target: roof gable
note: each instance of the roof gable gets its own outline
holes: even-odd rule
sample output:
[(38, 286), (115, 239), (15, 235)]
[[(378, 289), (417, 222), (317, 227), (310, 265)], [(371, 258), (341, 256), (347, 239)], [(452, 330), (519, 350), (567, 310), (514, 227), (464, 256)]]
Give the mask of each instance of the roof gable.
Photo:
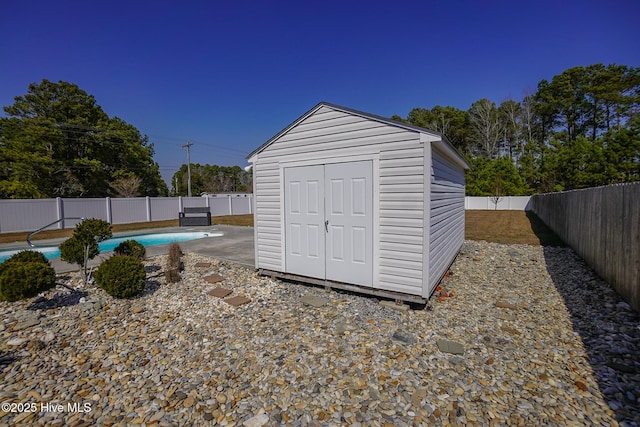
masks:
[(247, 156), (248, 160), (261, 152), (301, 123), (324, 108), (345, 113), (346, 114), (357, 116), (384, 124), (390, 126), (438, 138), (440, 147), (445, 149), (450, 156), (458, 157), (453, 159), (465, 169), (469, 169), (469, 165), (462, 155), (452, 146), (448, 142), (441, 134), (427, 129), (394, 120), (380, 116), (325, 102), (321, 102), (315, 106), (267, 141)]

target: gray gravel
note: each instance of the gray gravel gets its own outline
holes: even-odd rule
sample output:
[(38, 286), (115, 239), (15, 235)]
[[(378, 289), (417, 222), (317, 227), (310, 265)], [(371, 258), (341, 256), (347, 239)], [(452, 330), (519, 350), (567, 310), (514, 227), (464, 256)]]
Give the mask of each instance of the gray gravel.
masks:
[[(441, 297), (434, 296), (425, 308), (402, 311), (380, 304), (378, 299), (258, 277), (251, 268), (187, 252), (182, 283), (166, 285), (160, 273), (166, 256), (156, 256), (146, 261), (150, 279), (144, 296), (129, 300), (115, 300), (94, 286), (82, 287), (75, 276), (60, 278), (77, 289), (74, 293), (60, 287), (32, 300), (15, 303), (0, 303), (0, 402), (13, 404), (13, 412), (0, 411), (1, 425), (208, 425), (249, 426), (278, 425), (309, 426), (516, 425), (640, 425), (640, 322), (636, 314), (569, 249), (467, 242), (442, 285)], [(246, 296), (251, 302), (237, 307), (207, 293), (219, 286), (233, 291), (229, 297)], [(215, 285), (204, 278), (215, 273), (225, 278)], [(303, 298), (322, 304), (318, 307), (302, 303)]]

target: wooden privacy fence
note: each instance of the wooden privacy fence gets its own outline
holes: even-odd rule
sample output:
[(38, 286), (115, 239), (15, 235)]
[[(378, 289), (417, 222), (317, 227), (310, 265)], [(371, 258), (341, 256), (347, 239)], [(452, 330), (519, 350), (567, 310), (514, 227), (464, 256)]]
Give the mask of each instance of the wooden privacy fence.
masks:
[[(179, 212), (182, 212), (184, 207), (209, 207), (212, 216), (247, 214), (253, 213), (253, 196), (249, 194), (236, 194), (202, 197), (147, 197), (125, 198), (66, 198), (44, 199), (8, 199), (0, 200), (0, 233), (32, 231), (65, 218), (95, 218), (104, 220), (112, 224), (118, 224), (178, 219)], [(53, 225), (54, 228), (70, 228), (75, 226), (79, 220), (65, 220)]]
[(640, 309), (640, 182), (556, 193), (552, 193), (533, 196), (530, 203), (532, 211), (571, 247), (639, 313)]

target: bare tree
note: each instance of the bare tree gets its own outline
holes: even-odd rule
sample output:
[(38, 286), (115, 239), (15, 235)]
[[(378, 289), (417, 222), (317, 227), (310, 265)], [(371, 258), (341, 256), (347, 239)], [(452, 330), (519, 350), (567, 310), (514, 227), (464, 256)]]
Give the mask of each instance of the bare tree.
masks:
[(473, 138), (480, 155), (490, 158), (496, 158), (498, 154), (498, 147), (503, 138), (504, 131), (504, 127), (499, 118), (498, 110), (496, 104), (485, 98), (478, 101), (474, 102), (469, 110), (469, 117), (473, 134)]
[(534, 99), (535, 93), (530, 89), (526, 89), (524, 92), (524, 96), (521, 105), (521, 119), (523, 132), (525, 140), (526, 139), (525, 143), (532, 143), (534, 136), (533, 132), (535, 116), (534, 107)]
[(448, 138), (448, 134), (451, 126), (451, 122), (442, 112), (435, 117), (427, 124), (427, 128), (437, 132)]
[(142, 179), (136, 176), (127, 176), (116, 179), (110, 186), (116, 193), (116, 197), (135, 197), (139, 195), (139, 189), (142, 183)]
[(522, 109), (520, 103), (511, 99), (507, 100), (503, 101), (499, 108), (500, 118), (503, 123), (505, 151), (507, 151), (510, 158), (516, 163), (520, 155), (522, 144)]

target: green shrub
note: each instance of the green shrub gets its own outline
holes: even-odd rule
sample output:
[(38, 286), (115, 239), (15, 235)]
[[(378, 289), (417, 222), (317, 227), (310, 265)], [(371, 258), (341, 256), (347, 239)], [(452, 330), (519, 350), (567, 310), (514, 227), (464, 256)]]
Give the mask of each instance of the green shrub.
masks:
[(122, 255), (127, 255), (132, 256), (138, 259), (143, 260), (146, 254), (145, 246), (135, 240), (126, 240), (119, 244), (114, 250), (115, 254)]
[(83, 241), (88, 240), (92, 240), (96, 242), (101, 242), (112, 237), (112, 228), (110, 224), (103, 220), (92, 218), (88, 218), (76, 225), (73, 235)]
[(49, 260), (45, 257), (43, 253), (33, 250), (23, 250), (11, 256), (6, 262), (33, 262), (45, 264), (50, 265)]
[(75, 227), (72, 237), (63, 242), (60, 247), (61, 259), (68, 262), (78, 264), (81, 268), (83, 279), (86, 284), (88, 274), (87, 267), (88, 261), (100, 254), (98, 243), (112, 237), (112, 231), (111, 226), (107, 221), (92, 218), (85, 219)]
[(5, 262), (0, 269), (0, 299), (7, 301), (15, 301), (32, 297), (55, 286), (56, 276), (55, 271), (50, 265), (39, 262), (17, 262)]
[(139, 295), (144, 291), (146, 280), (146, 272), (144, 266), (140, 260), (134, 257), (126, 255), (115, 255), (100, 264), (94, 275), (96, 283), (110, 295), (117, 298), (126, 298)]
[(94, 241), (83, 242), (75, 236), (72, 236), (60, 245), (60, 258), (64, 261), (71, 263), (79, 264), (83, 268), (86, 262), (99, 254), (99, 250), (98, 243)]

